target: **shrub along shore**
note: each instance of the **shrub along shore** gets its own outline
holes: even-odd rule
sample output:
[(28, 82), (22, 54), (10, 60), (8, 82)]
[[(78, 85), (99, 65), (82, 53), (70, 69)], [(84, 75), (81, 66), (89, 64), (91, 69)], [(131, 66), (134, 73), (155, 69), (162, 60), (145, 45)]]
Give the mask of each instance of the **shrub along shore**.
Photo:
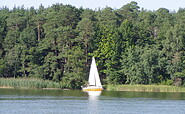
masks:
[(107, 85), (107, 90), (116, 91), (136, 91), (151, 92), (185, 92), (185, 87), (170, 86), (168, 85)]
[(30, 89), (28, 88), (35, 89), (61, 89), (62, 87), (60, 83), (55, 82), (47, 80), (40, 79), (30, 78), (15, 78), (17, 79), (13, 78), (0, 78), (0, 88), (21, 88)]

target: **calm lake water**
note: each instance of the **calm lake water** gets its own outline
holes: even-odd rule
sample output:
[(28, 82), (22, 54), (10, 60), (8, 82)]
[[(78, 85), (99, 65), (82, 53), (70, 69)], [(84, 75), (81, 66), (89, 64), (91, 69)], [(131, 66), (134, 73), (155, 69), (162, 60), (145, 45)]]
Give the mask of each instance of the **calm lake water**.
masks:
[(31, 114), (35, 113), (40, 114), (94, 114), (148, 114), (181, 114), (185, 113), (185, 93), (169, 93), (147, 92), (124, 92), (108, 91), (104, 91), (100, 94), (101, 93), (91, 93), (83, 92), (79, 90), (34, 90), (12, 89), (0, 89), (0, 114)]

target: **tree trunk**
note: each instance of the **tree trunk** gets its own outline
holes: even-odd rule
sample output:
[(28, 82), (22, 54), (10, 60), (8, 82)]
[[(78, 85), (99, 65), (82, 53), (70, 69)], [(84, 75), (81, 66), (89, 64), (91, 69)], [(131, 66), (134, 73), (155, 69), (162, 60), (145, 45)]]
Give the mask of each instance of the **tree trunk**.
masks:
[(86, 62), (86, 66), (88, 63), (88, 44), (85, 44), (85, 50)]
[(40, 32), (41, 32), (40, 29), (40, 23), (38, 23), (38, 29), (37, 27), (38, 31), (38, 42), (41, 40), (40, 35), (41, 37)]

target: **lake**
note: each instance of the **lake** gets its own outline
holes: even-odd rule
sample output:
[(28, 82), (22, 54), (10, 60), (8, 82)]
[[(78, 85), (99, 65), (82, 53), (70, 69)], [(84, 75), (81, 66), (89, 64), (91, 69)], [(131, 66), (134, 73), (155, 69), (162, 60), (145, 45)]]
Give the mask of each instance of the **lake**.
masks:
[(83, 92), (79, 90), (48, 90), (26, 89), (0, 89), (0, 114), (31, 114), (35, 113), (42, 114), (40, 113), (47, 114), (146, 114), (181, 114), (185, 113), (185, 93), (171, 93), (163, 92), (165, 93), (151, 92), (132, 92), (104, 91), (101, 93), (91, 93)]

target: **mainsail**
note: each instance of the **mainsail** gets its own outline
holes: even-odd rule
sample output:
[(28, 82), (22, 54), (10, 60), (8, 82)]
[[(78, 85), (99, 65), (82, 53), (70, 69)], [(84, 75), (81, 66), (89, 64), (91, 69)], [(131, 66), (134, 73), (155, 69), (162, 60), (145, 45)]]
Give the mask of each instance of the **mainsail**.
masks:
[(89, 86), (93, 86), (102, 87), (99, 76), (96, 64), (95, 62), (95, 58), (93, 56), (90, 70), (89, 77), (89, 81), (88, 79), (89, 85)]

